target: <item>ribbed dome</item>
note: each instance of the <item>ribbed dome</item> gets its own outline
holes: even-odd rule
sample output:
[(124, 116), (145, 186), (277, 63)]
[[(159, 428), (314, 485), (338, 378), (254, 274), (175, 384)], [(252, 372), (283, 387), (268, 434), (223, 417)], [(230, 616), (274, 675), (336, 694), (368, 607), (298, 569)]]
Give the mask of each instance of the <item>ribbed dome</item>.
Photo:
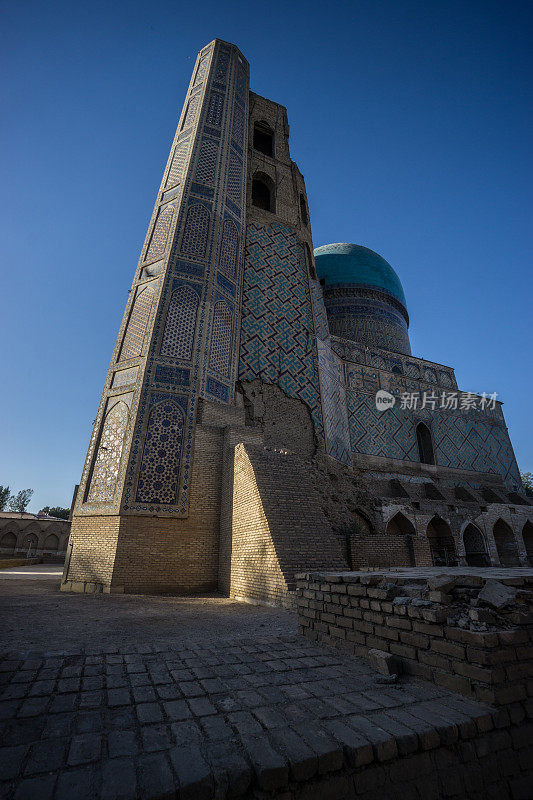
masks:
[(348, 285), (357, 284), (384, 290), (390, 293), (406, 308), (406, 301), (401, 283), (396, 273), (389, 263), (378, 254), (370, 249), (363, 246), (347, 243), (334, 243), (314, 249), (315, 260), (318, 277), (325, 280), (327, 286), (343, 284)]

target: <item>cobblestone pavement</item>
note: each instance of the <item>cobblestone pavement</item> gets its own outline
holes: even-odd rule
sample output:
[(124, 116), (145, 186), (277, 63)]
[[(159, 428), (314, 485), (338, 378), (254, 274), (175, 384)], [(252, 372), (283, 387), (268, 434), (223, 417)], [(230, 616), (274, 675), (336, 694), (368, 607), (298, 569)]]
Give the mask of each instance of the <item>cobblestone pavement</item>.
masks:
[[(4, 646), (0, 662), (0, 727), (3, 746), (0, 750), (0, 797), (17, 800), (61, 800), (159, 798), (202, 798), (251, 796), (249, 792), (269, 792), (323, 775), (428, 750), (508, 724), (509, 718), (414, 679), (384, 685), (381, 678), (363, 663), (297, 638), (293, 631), (295, 620), (292, 614), (213, 598), (195, 601), (173, 598), (64, 596), (48, 584), (30, 595), (10, 581), (11, 591), (4, 589), (1, 618), (5, 621), (21, 602), (17, 618), (21, 629), (13, 640), (27, 636), (28, 648)], [(258, 624), (269, 628), (266, 635), (258, 633)], [(98, 618), (103, 619), (100, 643)]]

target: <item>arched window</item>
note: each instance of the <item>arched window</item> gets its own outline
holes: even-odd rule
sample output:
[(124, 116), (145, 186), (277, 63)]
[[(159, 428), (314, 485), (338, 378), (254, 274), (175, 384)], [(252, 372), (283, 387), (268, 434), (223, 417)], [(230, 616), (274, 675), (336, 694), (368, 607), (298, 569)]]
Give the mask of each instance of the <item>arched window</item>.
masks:
[(410, 520), (399, 511), (389, 522), (386, 529), (386, 534), (394, 536), (399, 536), (403, 537), (404, 552), (402, 557), (406, 566), (415, 566), (414, 539), (416, 532), (414, 527)]
[(392, 373), (398, 374), (402, 374), (402, 372), (401, 368), (397, 366), (393, 366), (391, 370)]
[(275, 202), (274, 183), (270, 178), (262, 173), (257, 173), (254, 177), (252, 183), (252, 205), (258, 208), (275, 213)]
[(308, 226), (309, 219), (306, 201), (303, 193), (300, 193), (299, 197), (300, 207), (301, 218), (304, 225)]
[(258, 151), (272, 158), (274, 154), (274, 134), (271, 128), (264, 122), (257, 122), (254, 124), (253, 143), (253, 148)]
[(530, 521), (526, 521), (522, 531), (522, 534), (528, 561), (529, 566), (533, 566), (533, 525)]
[(416, 428), (416, 432), (419, 455), (420, 463), (435, 464), (434, 457), (433, 446), (430, 432), (428, 427), (421, 421)]
[(457, 566), (457, 560), (454, 542), (450, 527), (442, 518), (435, 516), (429, 523), (427, 529), (427, 535), (429, 542), (434, 566)]
[(58, 550), (59, 544), (59, 538), (54, 534), (49, 534), (46, 538), (44, 542), (43, 549), (54, 552)]
[(0, 544), (0, 549), (3, 550), (14, 551), (16, 546), (16, 535), (12, 532), (8, 532), (1, 537)]
[(511, 567), (520, 565), (517, 547), (513, 531), (510, 526), (501, 519), (498, 519), (493, 528), (493, 534), (499, 558), (502, 566)]
[(490, 560), (487, 552), (485, 540), (480, 530), (470, 522), (463, 532), (463, 541), (465, 550), (467, 566), (480, 567), (490, 566)]
[(386, 529), (386, 534), (397, 535), (415, 535), (416, 531), (413, 525), (407, 517), (400, 512), (397, 512), (389, 522)]

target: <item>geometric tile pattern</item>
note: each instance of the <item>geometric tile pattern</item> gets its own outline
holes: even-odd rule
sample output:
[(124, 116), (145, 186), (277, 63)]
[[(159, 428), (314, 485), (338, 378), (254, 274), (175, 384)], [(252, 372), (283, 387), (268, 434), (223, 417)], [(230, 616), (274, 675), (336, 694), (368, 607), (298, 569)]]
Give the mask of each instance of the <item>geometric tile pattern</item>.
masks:
[(184, 232), (181, 245), (181, 251), (197, 257), (202, 258), (205, 254), (209, 229), (210, 215), (209, 210), (202, 204), (197, 202), (191, 204), (188, 209)]
[(220, 254), (218, 266), (220, 271), (229, 279), (235, 280), (236, 275), (238, 248), (238, 230), (234, 221), (229, 218), (223, 221), (222, 236), (220, 248)]
[(120, 353), (119, 360), (140, 356), (144, 350), (147, 327), (151, 312), (154, 299), (154, 289), (151, 285), (140, 291), (137, 296), (131, 312), (123, 342)]
[(227, 190), (228, 195), (236, 202), (240, 204), (241, 200), (242, 174), (242, 162), (240, 158), (232, 152), (230, 156), (228, 171)]
[(144, 260), (152, 260), (161, 256), (166, 252), (170, 232), (176, 206), (176, 203), (170, 203), (159, 210), (147, 254)]
[(194, 86), (198, 85), (203, 79), (205, 74), (206, 69), (208, 62), (208, 53), (200, 60), (194, 82)]
[(166, 184), (166, 186), (172, 185), (181, 179), (183, 169), (186, 159), (189, 143), (187, 140), (178, 144), (175, 148)]
[(93, 473), (87, 498), (88, 501), (109, 501), (113, 499), (122, 453), (124, 437), (128, 422), (129, 411), (127, 406), (124, 402), (118, 401), (107, 414), (104, 421), (97, 454), (94, 463)]
[(209, 360), (209, 369), (225, 377), (229, 376), (232, 340), (233, 316), (232, 311), (226, 302), (222, 301), (218, 301), (214, 307)]
[(244, 134), (244, 110), (237, 102), (234, 106), (234, 111), (232, 127), (232, 137), (241, 147)]
[(224, 103), (224, 95), (222, 94), (213, 92), (211, 95), (208, 108), (206, 119), (207, 124), (211, 125), (220, 126), (222, 121), (222, 115)]
[(224, 82), (226, 77), (227, 70), (229, 62), (229, 55), (226, 53), (220, 53), (218, 57), (215, 71), (214, 76), (214, 80)]
[(199, 295), (193, 288), (184, 284), (173, 291), (167, 313), (161, 349), (161, 355), (184, 360), (191, 360), (199, 301)]
[(351, 465), (351, 451), (345, 387), (343, 362), (332, 350), (328, 342), (317, 339), (318, 360), (326, 447), (326, 451), (334, 458), (342, 463)]
[(204, 139), (201, 145), (196, 174), (196, 180), (205, 184), (212, 185), (214, 182), (218, 150), (218, 142), (210, 139)]
[(454, 411), (419, 409), (415, 411), (399, 408), (398, 404), (385, 411), (377, 411), (375, 404), (375, 395), (352, 389), (347, 392), (351, 445), (354, 452), (415, 462), (420, 461), (416, 438), (416, 425), (422, 418), (432, 431), (436, 464), (446, 467), (499, 474), (509, 483), (518, 484), (518, 470), (507, 431), (503, 424), (496, 423), (483, 412), (475, 411)]
[(283, 224), (276, 222), (267, 227), (251, 224), (247, 226), (243, 291), (239, 371), (239, 378), (246, 381), (260, 378), (269, 383), (278, 385), (287, 395), (301, 399), (311, 410), (317, 435), (323, 436), (320, 394), (307, 270), (303, 249), (292, 230)]
[(195, 121), (199, 103), (200, 95), (198, 94), (190, 99), (184, 119), (182, 129), (186, 128), (195, 123)]
[(153, 406), (150, 412), (144, 445), (137, 490), (137, 502), (174, 504), (178, 491), (179, 471), (184, 424), (183, 410), (175, 400), (167, 397)]

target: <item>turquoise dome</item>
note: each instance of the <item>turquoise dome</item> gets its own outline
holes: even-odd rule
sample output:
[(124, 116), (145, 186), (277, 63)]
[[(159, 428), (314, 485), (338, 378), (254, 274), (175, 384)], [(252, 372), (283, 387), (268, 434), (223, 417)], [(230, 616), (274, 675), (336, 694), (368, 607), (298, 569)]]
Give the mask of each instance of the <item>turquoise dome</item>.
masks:
[(320, 279), (325, 279), (326, 285), (345, 284), (343, 285), (357, 284), (384, 290), (391, 294), (406, 308), (406, 302), (404, 292), (400, 281), (396, 273), (387, 261), (375, 252), (363, 246), (346, 243), (335, 243), (316, 248), (314, 252), (317, 274)]

